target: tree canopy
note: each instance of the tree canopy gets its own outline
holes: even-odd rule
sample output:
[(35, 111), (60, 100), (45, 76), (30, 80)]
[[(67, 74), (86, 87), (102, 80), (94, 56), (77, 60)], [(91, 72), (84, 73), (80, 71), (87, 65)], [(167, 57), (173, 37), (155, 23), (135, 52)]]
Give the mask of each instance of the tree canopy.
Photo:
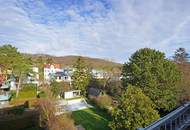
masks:
[(123, 80), (123, 85), (124, 87), (129, 85), (130, 84), (135, 86), (139, 86), (142, 90), (155, 104), (157, 108), (166, 111), (172, 110), (176, 106), (177, 102), (177, 97), (178, 89), (177, 87), (180, 80), (180, 75), (177, 69), (176, 64), (169, 60), (165, 58), (165, 54), (161, 52), (152, 49), (146, 48), (137, 51), (133, 54), (129, 60), (129, 62), (124, 64), (122, 73), (123, 77), (122, 82)]
[(176, 50), (175, 53), (173, 57), (175, 62), (179, 63), (183, 63), (188, 61), (189, 55), (186, 51), (185, 48), (180, 48)]
[(18, 96), (19, 89), (24, 76), (25, 75), (31, 71), (30, 66), (31, 68), (31, 61), (18, 51), (17, 48), (14, 47), (10, 45), (2, 45), (4, 46), (0, 46), (0, 64), (4, 66), (4, 71), (7, 75), (7, 71), (10, 70), (11, 70), (13, 74), (17, 77), (18, 77), (19, 82), (18, 83), (17, 92), (16, 96)]
[(117, 129), (126, 130), (135, 130), (138, 128), (143, 128), (145, 127), (156, 120), (159, 119), (159, 115), (157, 111), (155, 110), (155, 106), (149, 97), (143, 94), (143, 91), (138, 87), (129, 85), (127, 89), (122, 95), (120, 99), (119, 105), (115, 108), (114, 109), (112, 113), (113, 119), (113, 120), (110, 125), (111, 126), (113, 130)]
[(181, 81), (179, 87), (180, 85), (180, 91), (179, 100), (182, 104), (185, 101), (189, 101), (190, 99), (190, 65), (188, 61), (189, 55), (186, 51), (185, 48), (180, 48), (176, 50), (173, 57), (175, 62), (176, 62), (177, 65), (181, 75)]
[(84, 96), (86, 96), (86, 90), (89, 83), (91, 79), (91, 77), (92, 77), (88, 68), (84, 61), (80, 58), (82, 57), (79, 57), (73, 67), (74, 67), (75, 70), (72, 76), (72, 86), (76, 89), (81, 90), (81, 91)]

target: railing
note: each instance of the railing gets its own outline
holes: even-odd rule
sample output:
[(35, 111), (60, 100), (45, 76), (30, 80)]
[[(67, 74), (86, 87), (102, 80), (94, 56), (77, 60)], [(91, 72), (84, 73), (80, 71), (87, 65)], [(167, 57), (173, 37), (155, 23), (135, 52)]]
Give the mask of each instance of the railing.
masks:
[(187, 127), (190, 126), (190, 102), (187, 103), (180, 107), (175, 110), (162, 118), (155, 122), (145, 128), (140, 128), (137, 130), (183, 130)]

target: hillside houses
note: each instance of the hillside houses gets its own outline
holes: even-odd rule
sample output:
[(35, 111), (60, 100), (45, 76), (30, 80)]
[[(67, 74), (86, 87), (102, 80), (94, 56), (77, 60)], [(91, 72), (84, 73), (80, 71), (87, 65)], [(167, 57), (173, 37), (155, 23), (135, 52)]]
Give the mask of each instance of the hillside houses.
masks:
[(61, 69), (61, 65), (59, 64), (47, 64), (45, 65), (44, 66), (44, 79), (45, 81), (49, 81), (52, 80), (54, 75), (58, 72), (63, 72), (63, 69)]
[[(45, 64), (43, 70), (44, 79), (45, 83), (49, 83), (54, 80), (58, 82), (62, 82), (62, 81), (71, 83), (72, 79), (72, 76), (75, 70), (74, 68), (70, 67), (68, 67), (62, 68), (60, 64)], [(31, 83), (39, 85), (40, 84), (39, 77), (39, 68), (37, 67), (33, 67), (32, 69), (32, 73), (29, 73), (27, 79), (25, 83)], [(110, 74), (107, 72), (103, 70), (97, 69), (93, 69), (92, 68), (91, 73), (93, 77), (93, 78), (98, 79), (102, 79), (110, 77)]]

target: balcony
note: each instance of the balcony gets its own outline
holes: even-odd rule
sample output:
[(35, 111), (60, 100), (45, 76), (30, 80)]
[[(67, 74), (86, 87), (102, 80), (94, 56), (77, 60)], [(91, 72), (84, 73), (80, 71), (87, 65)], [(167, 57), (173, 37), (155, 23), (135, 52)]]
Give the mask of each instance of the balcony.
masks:
[(8, 101), (11, 97), (11, 93), (9, 92), (0, 92), (0, 102), (3, 101)]

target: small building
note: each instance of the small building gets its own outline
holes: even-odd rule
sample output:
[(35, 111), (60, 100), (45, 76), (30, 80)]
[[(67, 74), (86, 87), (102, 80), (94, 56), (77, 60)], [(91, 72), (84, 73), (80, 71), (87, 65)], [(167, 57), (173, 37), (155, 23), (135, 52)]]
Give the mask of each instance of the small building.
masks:
[(6, 81), (0, 84), (0, 105), (2, 105), (8, 103), (10, 98), (11, 98), (10, 87), (11, 89), (11, 81), (9, 80)]
[(24, 79), (24, 83), (31, 84), (36, 84), (38, 87), (40, 85), (39, 78), (39, 68), (37, 67), (32, 67), (32, 72), (27, 74), (27, 76), (25, 80)]
[(64, 92), (64, 99), (70, 99), (74, 98), (81, 97), (81, 91), (79, 90), (74, 90), (72, 91)]

